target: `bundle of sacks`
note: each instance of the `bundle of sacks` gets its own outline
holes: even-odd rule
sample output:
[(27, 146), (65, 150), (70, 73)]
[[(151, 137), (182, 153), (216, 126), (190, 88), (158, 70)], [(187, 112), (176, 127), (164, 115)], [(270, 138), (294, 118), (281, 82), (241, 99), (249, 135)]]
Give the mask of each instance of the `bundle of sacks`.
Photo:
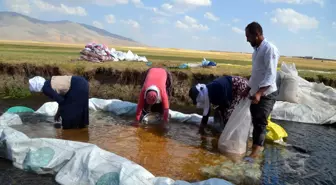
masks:
[(80, 53), (80, 55), (81, 53), (80, 60), (85, 60), (91, 62), (96, 62), (101, 63), (99, 62), (114, 61), (125, 61), (123, 60), (130, 61), (137, 61), (148, 62), (146, 57), (144, 56), (138, 56), (137, 54), (133, 54), (130, 50), (126, 53), (121, 51), (116, 51), (113, 47), (110, 51), (107, 46), (103, 44), (90, 43), (85, 46), (85, 47)]
[(90, 43), (85, 46), (85, 48), (79, 53), (81, 54), (80, 59), (92, 62), (99, 62), (110, 61), (114, 61), (114, 57), (111, 54), (107, 46), (103, 44)]

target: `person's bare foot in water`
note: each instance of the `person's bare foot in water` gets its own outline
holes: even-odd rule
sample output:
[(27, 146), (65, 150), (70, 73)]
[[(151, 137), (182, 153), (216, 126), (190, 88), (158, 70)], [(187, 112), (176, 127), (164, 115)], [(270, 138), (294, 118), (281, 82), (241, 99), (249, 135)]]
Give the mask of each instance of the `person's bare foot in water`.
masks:
[(255, 159), (259, 157), (260, 152), (262, 149), (262, 147), (261, 146), (253, 145), (252, 147), (252, 151), (250, 155), (244, 158), (244, 162), (245, 161), (253, 163)]

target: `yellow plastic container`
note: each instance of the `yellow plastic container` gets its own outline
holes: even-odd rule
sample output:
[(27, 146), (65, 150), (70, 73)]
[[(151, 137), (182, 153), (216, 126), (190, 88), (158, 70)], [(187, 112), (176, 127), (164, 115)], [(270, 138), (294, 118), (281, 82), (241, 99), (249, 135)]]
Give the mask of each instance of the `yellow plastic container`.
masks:
[(266, 139), (269, 140), (275, 141), (280, 139), (283, 138), (288, 137), (288, 135), (286, 131), (279, 125), (271, 121), (271, 117), (269, 115), (268, 120), (268, 124), (266, 128), (267, 130)]

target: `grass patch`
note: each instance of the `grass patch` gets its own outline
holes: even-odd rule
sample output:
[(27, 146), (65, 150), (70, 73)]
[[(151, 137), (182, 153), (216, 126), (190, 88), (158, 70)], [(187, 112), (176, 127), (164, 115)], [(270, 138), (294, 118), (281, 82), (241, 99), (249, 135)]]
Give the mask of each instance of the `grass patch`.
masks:
[(18, 87), (14, 86), (5, 86), (3, 90), (4, 91), (0, 93), (0, 97), (3, 99), (19, 99), (29, 97), (31, 94), (27, 88)]
[[(45, 65), (50, 65), (57, 66), (69, 72), (85, 72), (100, 67), (112, 68), (120, 70), (124, 70), (128, 69), (142, 71), (148, 68), (143, 62), (120, 62), (94, 63), (90, 63), (85, 61), (79, 62), (71, 62), (71, 60), (79, 58), (79, 52), (85, 45), (71, 44), (40, 43), (24, 42), (16, 42), (0, 41), (0, 62), (13, 64), (30, 63), (38, 66)], [(131, 50), (135, 53), (141, 56), (146, 56), (148, 60), (152, 62), (153, 66), (172, 67), (177, 66), (183, 63), (200, 63), (204, 57), (214, 61), (218, 64), (217, 68), (205, 69), (207, 68), (175, 69), (170, 69), (173, 71), (183, 71), (187, 73), (194, 74), (232, 75), (249, 76), (251, 71), (251, 54), (236, 53), (224, 52), (198, 51), (178, 49), (149, 48), (141, 47), (114, 47), (118, 50), (126, 51)], [(297, 69), (306, 70), (327, 71), (333, 73), (319, 73), (312, 71), (304, 71), (298, 73), (302, 76), (310, 78), (319, 79), (323, 78), (332, 79), (336, 79), (336, 62), (323, 62), (316, 60), (312, 60), (306, 59), (281, 57), (279, 61), (279, 67), (281, 66), (281, 62), (292, 63), (296, 64)]]
[(27, 83), (22, 77), (13, 76), (9, 76), (4, 74), (1, 74), (0, 77), (0, 98), (3, 99), (18, 99), (25, 98), (31, 96)]

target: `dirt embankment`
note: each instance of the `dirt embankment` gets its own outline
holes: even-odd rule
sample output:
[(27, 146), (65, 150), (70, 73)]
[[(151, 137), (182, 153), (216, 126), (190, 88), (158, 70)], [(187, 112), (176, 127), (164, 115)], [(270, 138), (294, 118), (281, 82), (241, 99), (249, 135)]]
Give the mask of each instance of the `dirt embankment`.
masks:
[[(80, 68), (69, 70), (62, 69), (56, 66), (51, 66), (47, 65), (43, 66), (37, 66), (30, 64), (20, 64), (20, 65), (0, 63), (0, 87), (2, 92), (6, 90), (7, 94), (18, 92), (12, 92), (12, 89), (26, 90), (28, 90), (28, 79), (34, 76), (39, 75), (48, 78), (54, 75), (80, 75), (85, 77), (90, 82), (90, 96), (109, 99), (114, 98), (129, 101), (136, 102), (141, 86), (141, 82), (144, 77), (144, 71), (130, 70), (119, 70), (111, 68), (105, 68), (103, 67), (94, 69), (89, 71), (85, 71)], [(173, 97), (171, 101), (172, 107), (179, 106), (190, 106), (191, 101), (188, 96), (188, 92), (191, 85), (198, 83), (206, 83), (211, 81), (218, 77), (211, 74), (207, 75), (201, 74), (196, 74), (192, 73), (187, 70), (183, 71), (176, 71), (172, 71), (173, 77)], [(336, 80), (324, 79), (322, 76), (317, 79), (311, 78), (307, 81), (323, 82), (324, 84), (336, 87)]]

